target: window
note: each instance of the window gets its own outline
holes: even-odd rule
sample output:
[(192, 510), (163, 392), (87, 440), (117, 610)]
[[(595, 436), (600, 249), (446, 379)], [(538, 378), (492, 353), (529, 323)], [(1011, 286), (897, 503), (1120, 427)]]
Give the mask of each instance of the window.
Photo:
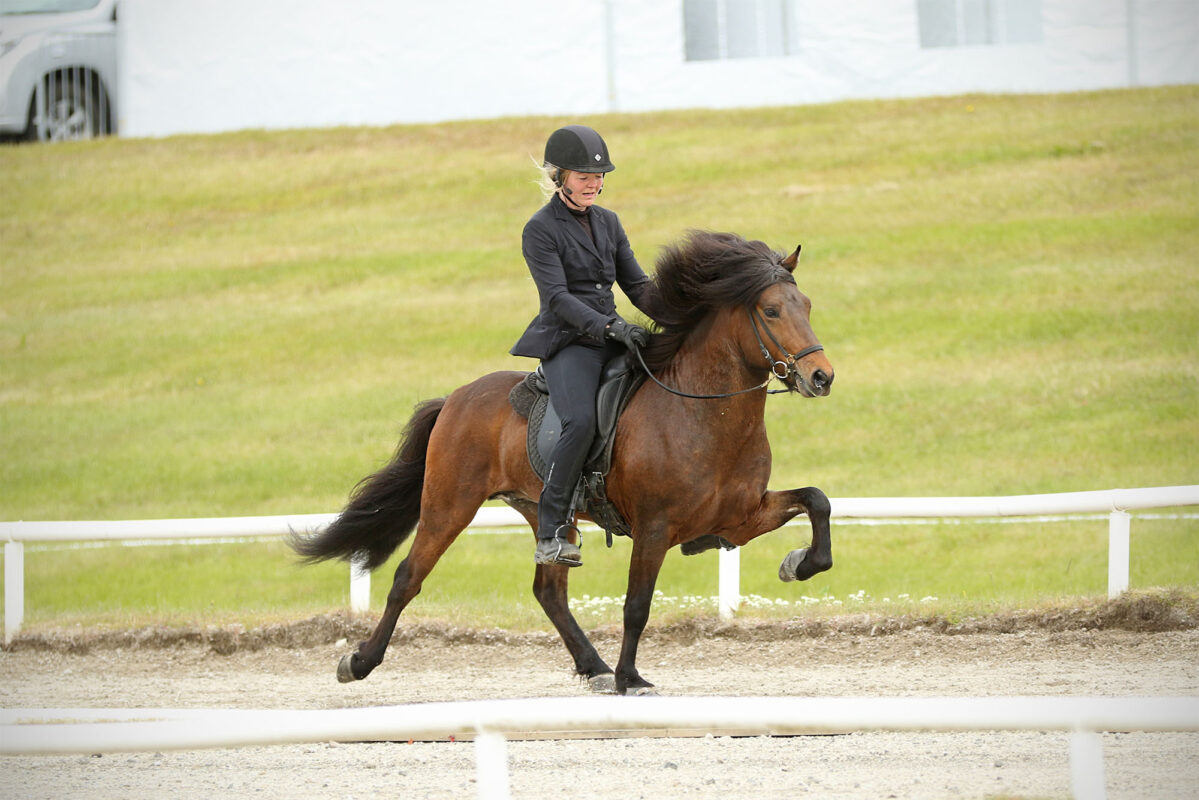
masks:
[(683, 0), (685, 56), (688, 61), (746, 58), (778, 57), (795, 53), (798, 49), (793, 30), (793, 0)]
[(917, 0), (920, 42), (922, 48), (1025, 43), (1042, 41), (1041, 0)]

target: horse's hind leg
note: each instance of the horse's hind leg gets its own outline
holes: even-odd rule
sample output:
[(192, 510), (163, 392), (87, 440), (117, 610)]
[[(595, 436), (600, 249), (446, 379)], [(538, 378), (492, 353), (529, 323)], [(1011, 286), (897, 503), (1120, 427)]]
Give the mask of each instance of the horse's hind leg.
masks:
[[(602, 659), (569, 610), (568, 593), (569, 566), (540, 565), (536, 568), (533, 587), (534, 595), (563, 640), (575, 663), (576, 673), (586, 679), (592, 692), (609, 693), (614, 691), (613, 671)], [(537, 504), (522, 498), (508, 496), (501, 498), (524, 516), (535, 532), (537, 527)]]
[(562, 638), (564, 643), (574, 660), (576, 673), (586, 679), (592, 692), (609, 693), (615, 692), (613, 671), (602, 659), (569, 610), (567, 587), (570, 567), (553, 565), (540, 565), (536, 568), (533, 590), (536, 598)]
[(384, 612), (370, 638), (360, 643), (356, 652), (343, 657), (338, 665), (337, 676), (339, 681), (345, 683), (364, 679), (382, 661), (401, 612), (419, 593), (424, 580), (453, 541), (473, 516), (473, 512), (456, 528), (454, 524), (432, 528), (423, 520), (419, 523), (411, 550), (397, 567)]

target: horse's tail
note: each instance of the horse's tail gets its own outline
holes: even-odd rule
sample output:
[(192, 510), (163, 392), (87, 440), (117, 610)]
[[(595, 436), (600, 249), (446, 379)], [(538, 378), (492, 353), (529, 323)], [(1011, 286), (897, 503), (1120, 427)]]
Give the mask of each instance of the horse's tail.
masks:
[(353, 491), (346, 507), (327, 528), (310, 537), (294, 535), (290, 538), (290, 546), (309, 563), (335, 558), (357, 562), (372, 570), (384, 563), (409, 536), (419, 520), (427, 450), (432, 430), (445, 403), (444, 397), (419, 404), (404, 432), (394, 457), (386, 466), (361, 481)]

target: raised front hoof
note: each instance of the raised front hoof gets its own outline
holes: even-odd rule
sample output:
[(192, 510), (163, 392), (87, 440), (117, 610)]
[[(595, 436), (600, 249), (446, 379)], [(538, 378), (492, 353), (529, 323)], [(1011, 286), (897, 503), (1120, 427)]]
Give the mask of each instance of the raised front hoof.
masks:
[(353, 660), (353, 654), (347, 654), (340, 659), (336, 672), (339, 683), (351, 683), (362, 679), (354, 674), (352, 666)]
[(614, 674), (610, 673), (606, 673), (593, 676), (587, 679), (588, 689), (595, 694), (606, 694), (613, 695), (617, 693)]
[(790, 552), (785, 556), (780, 565), (778, 574), (779, 578), (782, 582), (790, 582), (798, 580), (797, 569), (800, 564), (808, 552), (808, 548), (800, 548)]
[(787, 554), (780, 565), (779, 572), (780, 581), (787, 582), (798, 580), (806, 580), (814, 575), (832, 568), (831, 558), (820, 559), (813, 556), (808, 548), (800, 548)]

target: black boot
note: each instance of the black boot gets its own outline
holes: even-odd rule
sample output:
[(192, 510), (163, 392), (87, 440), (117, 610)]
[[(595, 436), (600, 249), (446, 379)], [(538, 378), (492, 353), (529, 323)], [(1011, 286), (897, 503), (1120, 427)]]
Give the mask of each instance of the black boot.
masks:
[(542, 538), (539, 536), (535, 553), (535, 563), (539, 565), (545, 564), (558, 565), (570, 567), (581, 566), (582, 561), (580, 548), (565, 537), (565, 532), (574, 526), (564, 525), (558, 529), (563, 535)]
[(580, 548), (566, 537), (571, 529), (577, 530), (570, 522), (573, 515), (571, 505), (576, 480), (562, 474), (565, 470), (555, 469), (552, 464), (539, 500), (538, 516), (537, 545), (535, 553), (535, 563), (569, 566), (580, 566), (582, 561)]

